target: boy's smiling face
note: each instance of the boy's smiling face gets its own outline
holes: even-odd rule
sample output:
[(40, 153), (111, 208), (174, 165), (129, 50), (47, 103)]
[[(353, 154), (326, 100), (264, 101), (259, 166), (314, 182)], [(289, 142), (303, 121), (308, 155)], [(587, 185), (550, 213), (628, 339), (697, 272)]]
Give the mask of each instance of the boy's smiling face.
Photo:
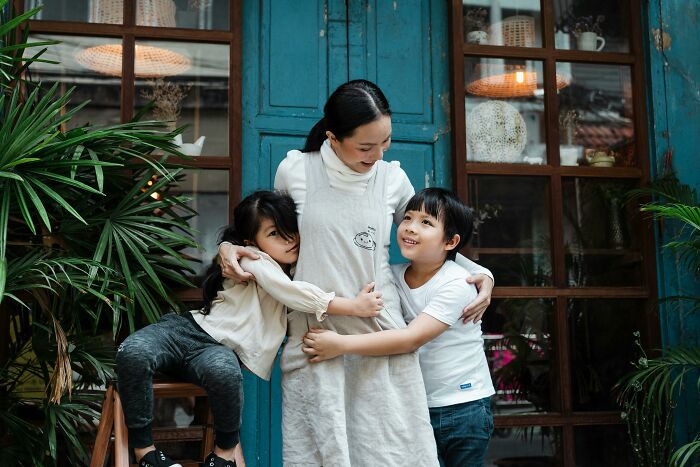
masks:
[(460, 237), (456, 235), (449, 240), (445, 240), (445, 231), (443, 222), (424, 211), (411, 210), (406, 212), (402, 221), (398, 227), (397, 238), (400, 250), (403, 256), (414, 263), (423, 264), (444, 262), (448, 252), (458, 245)]

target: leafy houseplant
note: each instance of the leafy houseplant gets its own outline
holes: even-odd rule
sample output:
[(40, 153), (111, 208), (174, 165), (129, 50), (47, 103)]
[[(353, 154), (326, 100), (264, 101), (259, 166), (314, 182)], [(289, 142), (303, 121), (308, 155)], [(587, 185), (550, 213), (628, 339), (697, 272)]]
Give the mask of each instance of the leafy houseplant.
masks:
[[(0, 464), (17, 466), (80, 465), (87, 459), (81, 433), (94, 425), (101, 393), (93, 390), (112, 378), (114, 340), (118, 333), (133, 330), (142, 318), (154, 322), (166, 308), (178, 308), (172, 289), (174, 285), (190, 285), (185, 275), (189, 268), (180, 250), (196, 245), (191, 236), (186, 199), (168, 193), (183, 169), (167, 162), (167, 155), (178, 153), (163, 122), (134, 122), (106, 127), (85, 126), (65, 131), (66, 124), (78, 116), (85, 103), (67, 111), (71, 91), (61, 95), (56, 85), (46, 88), (23, 79), (33, 63), (40, 60), (45, 48), (32, 56), (29, 52), (52, 42), (29, 43), (26, 22), (38, 9), (17, 16), (6, 0), (0, 0), (0, 333)], [(166, 154), (158, 160), (149, 154)]]
[[(634, 369), (618, 383), (618, 400), (623, 408), (631, 442), (638, 466), (672, 465), (682, 467), (686, 465), (696, 465), (700, 458), (700, 432), (695, 433), (693, 440), (683, 445), (671, 454), (672, 444), (673, 411), (677, 401), (685, 390), (700, 393), (700, 346), (684, 346), (665, 350), (660, 357), (650, 358), (642, 351), (639, 360), (633, 364)], [(671, 241), (664, 245), (664, 249), (677, 255), (679, 264), (685, 267), (688, 273), (697, 278), (700, 274), (700, 207), (696, 190), (679, 182), (672, 173), (654, 183), (649, 189), (636, 190), (636, 194), (654, 195), (656, 200), (643, 205), (642, 210), (653, 214), (656, 219), (677, 227)], [(662, 299), (669, 306), (688, 305), (691, 312), (696, 312), (700, 307), (700, 297), (683, 295)]]

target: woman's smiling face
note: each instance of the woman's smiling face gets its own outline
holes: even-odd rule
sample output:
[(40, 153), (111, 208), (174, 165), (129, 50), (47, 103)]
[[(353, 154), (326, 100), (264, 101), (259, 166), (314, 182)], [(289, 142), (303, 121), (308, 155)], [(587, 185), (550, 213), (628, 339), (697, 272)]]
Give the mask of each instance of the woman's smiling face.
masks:
[(391, 143), (391, 135), (392, 129), (390, 116), (382, 116), (376, 120), (358, 127), (351, 136), (345, 137), (342, 141), (338, 140), (332, 132), (328, 131), (326, 134), (330, 141), (332, 148), (341, 161), (348, 167), (353, 170), (360, 173), (365, 173), (372, 169), (375, 163), (383, 158), (383, 153), (388, 150)]

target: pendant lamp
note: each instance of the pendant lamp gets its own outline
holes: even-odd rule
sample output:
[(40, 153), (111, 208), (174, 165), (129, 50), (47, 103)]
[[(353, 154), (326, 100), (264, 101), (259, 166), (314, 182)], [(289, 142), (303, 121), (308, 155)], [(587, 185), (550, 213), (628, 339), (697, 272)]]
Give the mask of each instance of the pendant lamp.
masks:
[[(538, 90), (538, 78), (537, 71), (524, 65), (517, 64), (506, 64), (499, 59), (494, 63), (480, 63), (476, 65), (470, 81), (465, 88), (467, 92), (474, 95), (496, 98), (523, 97), (536, 95)], [(510, 47), (535, 47), (535, 33), (534, 18), (522, 15), (507, 17), (501, 22), (493, 24), (489, 30), (489, 36), (494, 45), (502, 45)], [(556, 79), (557, 90), (564, 88), (570, 84), (570, 77), (557, 74)]]

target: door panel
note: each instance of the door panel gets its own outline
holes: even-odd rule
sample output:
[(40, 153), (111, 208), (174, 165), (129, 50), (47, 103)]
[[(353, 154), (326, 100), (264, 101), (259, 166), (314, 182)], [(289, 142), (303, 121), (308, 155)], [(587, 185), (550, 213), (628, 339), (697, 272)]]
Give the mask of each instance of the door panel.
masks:
[[(301, 148), (309, 130), (322, 115), (324, 103), (331, 91), (349, 79), (364, 78), (377, 82), (386, 94), (393, 111), (393, 144), (386, 158), (399, 161), (417, 190), (426, 186), (450, 186), (449, 126), (447, 4), (438, 0), (415, 0), (396, 2), (377, 0), (312, 0), (291, 2), (283, 0), (244, 0), (243, 15), (243, 194), (272, 187), (277, 166), (289, 150)], [(247, 466), (252, 467), (281, 466), (281, 375), (277, 364), (269, 383), (246, 374), (245, 379), (245, 402), (242, 438)], [(392, 258), (401, 258), (393, 246)]]
[[(427, 143), (432, 149), (431, 162), (426, 164), (421, 172), (413, 170), (411, 180), (417, 189), (425, 187), (427, 183), (432, 186), (450, 186), (451, 182), (449, 175), (450, 164), (449, 127), (449, 103), (447, 15), (447, 3), (437, 0), (413, 0), (397, 2), (390, 2), (379, 0), (358, 0), (349, 2), (349, 73), (351, 79), (365, 78), (377, 83), (384, 92), (392, 107), (393, 142)], [(398, 152), (395, 144), (386, 155), (387, 160), (408, 159)]]

